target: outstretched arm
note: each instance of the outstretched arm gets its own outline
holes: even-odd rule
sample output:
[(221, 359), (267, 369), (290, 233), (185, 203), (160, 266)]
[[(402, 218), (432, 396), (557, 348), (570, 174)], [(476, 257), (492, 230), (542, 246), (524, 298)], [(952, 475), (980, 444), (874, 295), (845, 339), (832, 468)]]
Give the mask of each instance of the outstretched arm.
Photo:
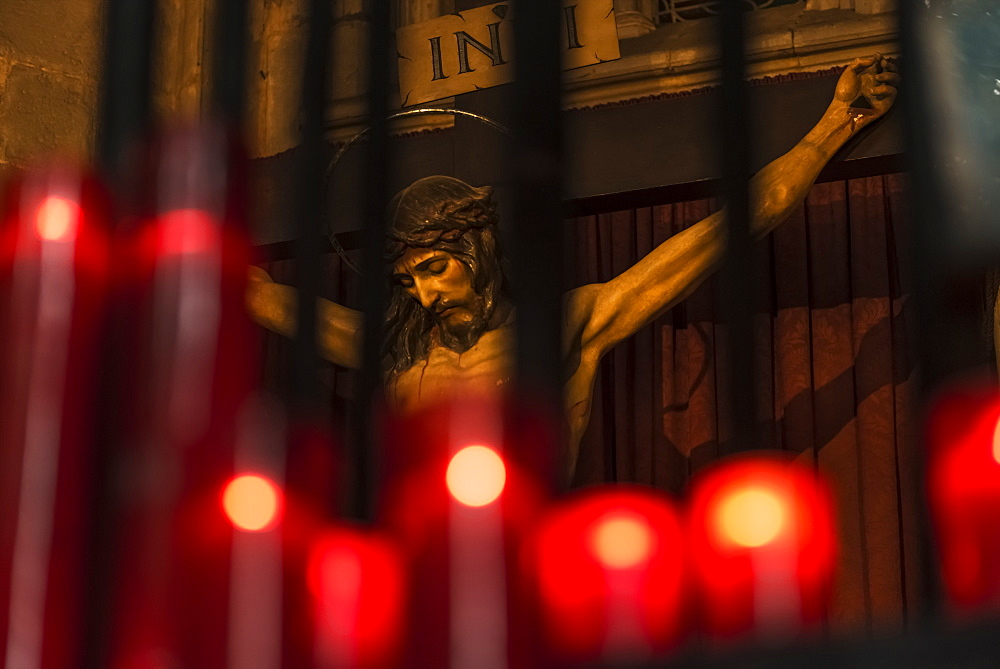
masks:
[[(288, 337), (294, 337), (296, 330), (297, 295), (294, 288), (273, 282), (264, 270), (251, 266), (246, 297), (247, 309), (252, 319), (258, 324), (270, 330)], [(317, 342), (320, 354), (325, 358), (337, 364), (356, 369), (360, 366), (360, 334), (362, 318), (360, 313), (324, 299), (319, 299), (317, 317), (318, 323)]]
[[(584, 348), (603, 353), (691, 293), (719, 266), (725, 251), (726, 238), (725, 213), (723, 209), (665, 241), (631, 268), (607, 283), (584, 286), (567, 295), (567, 326), (578, 333)], [(790, 151), (764, 167), (750, 182), (751, 232), (754, 239), (760, 239), (779, 225), (804, 198), (821, 170), (843, 144), (861, 129), (885, 113), (894, 100), (899, 79), (894, 66), (879, 55), (853, 61), (841, 77), (833, 100), (817, 125)]]

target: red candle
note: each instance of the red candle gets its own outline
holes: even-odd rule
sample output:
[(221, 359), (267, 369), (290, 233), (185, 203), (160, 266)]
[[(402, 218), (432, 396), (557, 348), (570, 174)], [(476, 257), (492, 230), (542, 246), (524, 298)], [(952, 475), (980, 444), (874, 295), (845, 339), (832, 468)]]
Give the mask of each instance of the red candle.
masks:
[(981, 608), (1000, 609), (1000, 393), (993, 382), (952, 389), (938, 398), (931, 408), (927, 429), (929, 452), (926, 477), (930, 507), (938, 540), (943, 585), (950, 600), (959, 612), (970, 612)]
[(12, 182), (5, 197), (6, 207), (0, 234), (0, 654), (6, 666), (77, 666), (79, 662), (84, 567), (92, 466), (95, 459), (91, 439), (97, 391), (102, 328), (110, 287), (106, 197), (96, 183), (74, 166), (56, 165), (32, 171)]
[(787, 459), (753, 454), (726, 459), (695, 477), (690, 500), (689, 529), (693, 571), (698, 591), (700, 617), (704, 631), (715, 637), (728, 638), (752, 633), (773, 640), (797, 636), (823, 619), (830, 597), (836, 557), (835, 528), (831, 495), (814, 470)]
[(405, 569), (400, 552), (392, 540), (376, 532), (342, 526), (326, 530), (315, 543), (311, 551), (307, 573), (309, 590), (312, 594), (315, 648), (315, 666), (320, 668), (367, 669), (396, 666), (400, 662), (401, 643), (404, 636), (406, 591)]
[(685, 551), (680, 515), (669, 498), (654, 489), (624, 486), (605, 486), (566, 498), (545, 513), (524, 553), (531, 589), (535, 591), (547, 657), (545, 662), (633, 661), (664, 653), (678, 645), (686, 630), (687, 614)]
[(133, 226), (123, 243), (130, 265), (124, 282), (131, 349), (126, 352), (123, 428), (127, 435), (122, 480), (121, 564), (112, 663), (116, 666), (140, 666), (150, 658), (187, 666), (223, 666), (233, 654), (230, 641), (231, 610), (243, 590), (233, 590), (233, 571), (253, 552), (274, 554), (267, 537), (235, 533), (218, 502), (224, 485), (245, 467), (277, 479), (284, 463), (267, 460), (273, 443), (285, 439), (283, 418), (256, 398), (259, 356), (255, 332), (245, 312), (245, 283), (251, 254), (245, 223), (242, 156), (224, 127), (208, 123), (164, 132), (151, 151), (144, 213), (126, 221)]
[(514, 570), (519, 543), (525, 529), (533, 522), (542, 498), (537, 479), (522, 466), (507, 442), (513, 413), (498, 401), (468, 398), (463, 402), (443, 405), (391, 422), (387, 442), (389, 457), (395, 461), (383, 509), (384, 523), (399, 540), (407, 559), (412, 587), (408, 608), (409, 631), (404, 661), (408, 666), (473, 666), (485, 668), (524, 665), (527, 632), (516, 590)]
[(255, 470), (240, 472), (226, 483), (220, 495), (222, 510), (233, 527), (230, 550), (229, 599), (228, 626), (226, 633), (228, 662), (231, 667), (280, 666), (282, 662), (282, 636), (284, 601), (283, 590), (283, 552), (281, 528), (285, 507), (284, 493), (276, 480), (274, 472)]

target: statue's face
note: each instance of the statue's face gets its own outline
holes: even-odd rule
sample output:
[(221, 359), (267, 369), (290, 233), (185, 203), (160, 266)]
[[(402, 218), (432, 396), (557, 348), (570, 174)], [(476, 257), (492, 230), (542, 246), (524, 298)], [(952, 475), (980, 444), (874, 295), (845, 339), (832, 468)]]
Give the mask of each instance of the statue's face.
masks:
[(439, 328), (443, 343), (450, 348), (464, 350), (470, 348), (483, 330), (485, 325), (485, 299), (475, 292), (470, 269), (453, 255), (443, 250), (409, 248), (393, 266), (393, 277), (413, 299), (429, 312)]

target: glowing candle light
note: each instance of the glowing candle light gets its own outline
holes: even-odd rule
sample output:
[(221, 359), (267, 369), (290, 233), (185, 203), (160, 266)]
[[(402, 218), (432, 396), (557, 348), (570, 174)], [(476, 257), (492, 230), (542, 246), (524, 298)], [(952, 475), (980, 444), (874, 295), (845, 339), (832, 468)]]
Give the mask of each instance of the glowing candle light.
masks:
[(194, 209), (174, 209), (161, 214), (159, 218), (159, 252), (164, 255), (217, 253), (222, 242), (222, 233), (220, 223), (210, 212)]
[(601, 661), (636, 661), (671, 650), (684, 637), (687, 606), (685, 593), (686, 563), (680, 516), (667, 496), (650, 489), (622, 486), (607, 486), (563, 499), (544, 514), (523, 551), (531, 589), (537, 593), (537, 607), (540, 618), (541, 641), (546, 663)]
[(253, 474), (243, 474), (236, 477), (226, 484), (222, 494), (222, 504), (226, 514), (235, 527), (247, 531), (262, 531), (272, 529), (278, 519), (281, 507), (281, 492), (275, 484), (267, 478)]
[(796, 636), (819, 622), (825, 614), (831, 590), (836, 553), (832, 503), (828, 492), (812, 470), (785, 459), (755, 455), (728, 459), (699, 474), (693, 484), (689, 519), (693, 569), (699, 592), (702, 628), (714, 637), (737, 637), (750, 634), (775, 640)]
[(720, 535), (737, 545), (748, 548), (764, 546), (777, 538), (785, 522), (785, 513), (782, 502), (774, 493), (768, 490), (751, 487), (734, 491), (719, 504), (717, 522)]
[(992, 446), (992, 454), (995, 461), (1000, 465), (1000, 419), (998, 419), (993, 435)]
[(399, 662), (405, 622), (406, 584), (404, 565), (398, 549), (389, 538), (381, 534), (343, 527), (325, 530), (311, 551), (307, 573), (309, 590), (312, 596), (315, 643), (315, 663), (320, 668), (348, 669), (357, 667), (372, 668), (396, 666)]
[(636, 513), (625, 511), (609, 514), (598, 521), (591, 529), (589, 547), (600, 562), (610, 569), (626, 569), (648, 562), (652, 555), (654, 541), (653, 532), (647, 520)]
[(928, 496), (937, 537), (944, 589), (954, 609), (965, 615), (986, 609), (1000, 611), (1000, 494), (1000, 395), (994, 381), (947, 390), (930, 408), (927, 430), (928, 455), (927, 472)]
[(496, 451), (486, 446), (474, 445), (463, 448), (450, 460), (446, 474), (446, 480), (449, 491), (456, 500), (469, 507), (480, 507), (494, 502), (503, 491), (506, 481), (506, 469), (502, 459)]
[[(122, 532), (132, 544), (121, 560), (120, 596), (113, 614), (116, 632), (110, 656), (113, 666), (128, 666), (134, 657), (159, 656), (180, 666), (220, 666), (246, 654), (256, 639), (273, 651), (281, 622), (237, 603), (257, 592), (270, 603), (280, 587), (281, 554), (278, 531), (284, 500), (273, 482), (283, 468), (262, 455), (267, 448), (252, 445), (265, 431), (247, 428), (263, 419), (257, 399), (259, 356), (256, 334), (245, 309), (246, 270), (252, 258), (245, 219), (242, 154), (224, 125), (207, 121), (202, 124), (170, 128), (151, 142), (140, 207), (122, 240), (122, 316), (131, 330), (125, 368), (130, 370), (124, 395), (129, 456), (122, 477), (133, 483), (132, 493), (122, 500)], [(233, 478), (234, 468), (268, 472), (270, 484), (259, 478)], [(142, 484), (155, 472), (157, 485)]]
[(463, 666), (490, 667), (523, 666), (526, 650), (520, 642), (527, 618), (520, 613), (514, 574), (515, 554), (524, 530), (536, 519), (541, 497), (537, 481), (509, 451), (506, 438), (504, 413), (509, 407), (493, 398), (463, 397), (461, 402), (442, 404), (403, 416), (395, 416), (388, 422), (387, 451), (406, 461), (389, 463), (383, 524), (398, 541), (407, 558), (412, 596), (405, 656), (412, 659), (412, 666)]
[(46, 241), (69, 242), (75, 239), (82, 213), (78, 202), (69, 198), (56, 195), (46, 196), (39, 206), (35, 219), (35, 230), (39, 238)]
[(79, 530), (88, 523), (92, 465), (95, 457), (91, 438), (99, 378), (100, 339), (110, 292), (107, 204), (103, 190), (78, 167), (55, 164), (31, 170), (9, 182), (0, 234), (0, 331), (4, 335), (0, 359), (0, 472), (5, 472), (0, 490), (0, 525), (11, 530), (0, 543), (0, 563), (10, 567), (1, 574), (9, 582), (0, 586), (0, 629), (3, 666), (80, 666), (81, 599), (85, 581), (83, 560), (86, 536)]

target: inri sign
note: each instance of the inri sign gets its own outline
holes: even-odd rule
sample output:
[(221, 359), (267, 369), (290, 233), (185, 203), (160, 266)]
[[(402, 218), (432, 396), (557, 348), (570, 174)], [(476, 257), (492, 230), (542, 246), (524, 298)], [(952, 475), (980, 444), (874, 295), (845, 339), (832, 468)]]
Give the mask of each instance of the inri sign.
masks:
[[(512, 60), (514, 18), (511, 3), (496, 3), (401, 28), (397, 31), (397, 44), (401, 101), (405, 107), (511, 82), (514, 76)], [(618, 59), (620, 55), (612, 0), (564, 0), (561, 36), (564, 70)]]

